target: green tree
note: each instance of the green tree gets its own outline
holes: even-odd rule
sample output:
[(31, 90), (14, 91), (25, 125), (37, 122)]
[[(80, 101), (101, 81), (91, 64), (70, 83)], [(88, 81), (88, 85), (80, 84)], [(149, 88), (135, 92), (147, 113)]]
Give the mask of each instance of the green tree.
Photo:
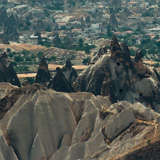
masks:
[(107, 27), (107, 35), (108, 37), (112, 37), (113, 35), (113, 33), (111, 31), (111, 26), (109, 24)]
[(29, 83), (30, 84), (32, 85), (34, 82), (35, 81), (34, 78), (33, 78), (28, 77), (24, 79), (27, 80)]
[(32, 58), (30, 59), (35, 59), (37, 57), (32, 53), (30, 57)]
[(85, 65), (89, 64), (90, 60), (90, 58), (86, 58), (82, 60), (84, 61), (82, 63)]
[(84, 46), (84, 42), (82, 38), (80, 38), (79, 41), (79, 48), (82, 48)]
[(40, 60), (41, 58), (44, 53), (40, 51), (37, 53), (37, 56)]
[(55, 46), (58, 46), (62, 44), (61, 40), (59, 36), (58, 32), (57, 32), (55, 37), (52, 42)]
[(9, 48), (7, 48), (7, 53), (10, 53), (11, 49)]
[(24, 58), (18, 55), (19, 56), (15, 56), (14, 59), (16, 62), (23, 62), (24, 60)]
[(37, 30), (34, 35), (37, 36), (38, 36), (38, 44), (41, 44), (42, 40), (41, 33), (39, 30)]
[(23, 51), (19, 54), (24, 54), (22, 55), (27, 56), (31, 53), (30, 52), (29, 50), (24, 50), (26, 49), (22, 50)]

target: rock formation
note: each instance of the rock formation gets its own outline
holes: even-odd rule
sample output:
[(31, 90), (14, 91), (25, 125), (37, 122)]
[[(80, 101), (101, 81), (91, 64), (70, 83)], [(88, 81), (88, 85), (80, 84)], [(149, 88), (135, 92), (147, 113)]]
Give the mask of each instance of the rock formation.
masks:
[(8, 82), (12, 84), (13, 85), (19, 86), (20, 88), (20, 83), (16, 73), (11, 62), (10, 61), (7, 56), (6, 53), (1, 53), (0, 56), (0, 82)]
[(48, 87), (49, 88), (56, 90), (54, 91), (67, 92), (73, 92), (73, 90), (70, 83), (69, 82), (65, 77), (62, 71), (62, 68), (61, 70), (58, 66), (56, 69), (56, 74), (53, 79), (49, 82)]
[(151, 75), (151, 72), (149, 68), (144, 66), (143, 63), (142, 57), (144, 56), (142, 52), (143, 51), (139, 51), (136, 53), (135, 60), (135, 68), (138, 75), (142, 77), (147, 77)]
[(107, 54), (107, 50), (106, 47), (102, 47), (104, 48), (100, 48), (97, 54), (90, 60), (90, 64), (95, 64), (102, 55)]
[(44, 56), (42, 56), (41, 59), (41, 61), (39, 65), (37, 73), (35, 82), (38, 83), (42, 84), (40, 85), (45, 85), (47, 81), (48, 82), (49, 82), (51, 77), (50, 72), (48, 68), (48, 65)]
[[(145, 107), (140, 103), (132, 104), (126, 101), (122, 101), (111, 105), (107, 97), (95, 96), (90, 93), (66, 93), (56, 92), (43, 87), (37, 84), (34, 85), (20, 88), (12, 89), (12, 97), (14, 101), (11, 108), (0, 121), (0, 160), (7, 160), (9, 159), (14, 160), (39, 160), (43, 159), (54, 160), (73, 160), (82, 159), (86, 160), (99, 159), (103, 160), (128, 159), (136, 159), (136, 157), (145, 157), (145, 160), (154, 159), (159, 159), (159, 153), (158, 149), (159, 147), (160, 125), (159, 126), (160, 118), (160, 114), (149, 108)], [(6, 102), (10, 94), (9, 94), (0, 101)], [(152, 152), (157, 154), (153, 155)], [(151, 155), (148, 158), (147, 155)]]
[(74, 67), (73, 68), (71, 62), (68, 58), (68, 60), (66, 60), (66, 63), (62, 68), (63, 73), (65, 77), (71, 85), (72, 85), (72, 84), (75, 80), (77, 77), (78, 76), (76, 71)]
[(111, 58), (115, 59), (118, 58), (122, 58), (123, 56), (121, 48), (117, 39), (116, 36), (114, 36), (111, 41), (110, 48), (111, 54)]
[[(141, 51), (137, 52), (136, 57), (131, 59), (129, 50), (126, 44), (122, 43), (120, 46), (115, 36), (112, 38), (110, 49), (111, 55), (104, 55), (100, 57), (98, 61), (94, 64), (89, 65), (84, 71), (80, 73), (76, 80), (74, 84), (74, 90), (76, 91), (91, 92), (96, 95), (109, 96), (112, 103), (123, 100), (126, 100), (132, 103), (142, 101), (146, 106), (150, 105), (153, 107), (158, 106), (159, 101), (156, 97), (160, 98), (159, 81), (157, 74), (153, 69), (150, 69), (144, 65), (142, 59), (143, 55)], [(153, 96), (153, 93), (156, 93), (156, 96)], [(154, 100), (154, 104), (152, 104), (153, 102)]]

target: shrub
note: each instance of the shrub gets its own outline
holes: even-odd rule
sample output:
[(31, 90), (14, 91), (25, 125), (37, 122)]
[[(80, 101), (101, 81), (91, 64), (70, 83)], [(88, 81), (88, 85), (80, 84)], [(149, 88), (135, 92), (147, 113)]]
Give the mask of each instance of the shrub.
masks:
[(44, 53), (41, 51), (40, 50), (37, 54), (37, 56), (40, 60), (41, 58)]
[(23, 62), (24, 60), (24, 58), (20, 56), (15, 56), (14, 59), (16, 62)]

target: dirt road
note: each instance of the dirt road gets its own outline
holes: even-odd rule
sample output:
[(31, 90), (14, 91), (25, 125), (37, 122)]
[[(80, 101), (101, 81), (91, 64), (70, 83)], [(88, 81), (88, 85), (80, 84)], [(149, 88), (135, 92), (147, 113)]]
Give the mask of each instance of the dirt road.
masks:
[[(22, 79), (25, 78), (30, 77), (31, 78), (35, 78), (37, 73), (19, 73), (21, 74), (17, 74), (18, 78)], [(62, 68), (63, 66), (63, 65), (49, 64), (48, 66), (49, 70), (53, 70), (51, 71), (56, 70), (57, 66), (58, 67)], [(77, 70), (82, 70), (86, 68), (88, 66), (86, 65), (74, 65), (76, 66), (72, 66)]]

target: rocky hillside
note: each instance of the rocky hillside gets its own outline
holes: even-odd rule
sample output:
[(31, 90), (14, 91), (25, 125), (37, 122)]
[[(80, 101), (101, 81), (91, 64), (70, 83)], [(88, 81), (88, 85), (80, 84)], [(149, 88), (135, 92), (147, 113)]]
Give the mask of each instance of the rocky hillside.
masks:
[[(6, 160), (10, 159), (15, 160), (39, 160), (43, 159), (54, 160), (73, 160), (80, 159), (89, 160), (94, 159), (113, 160), (117, 159), (122, 160), (135, 160), (139, 159), (150, 160), (151, 158), (155, 160), (160, 158), (159, 149), (159, 135), (160, 127), (158, 122), (160, 122), (160, 114), (149, 108), (144, 107), (141, 103), (132, 104), (126, 101), (122, 101), (111, 105), (111, 104), (107, 97), (95, 96), (90, 93), (62, 93), (49, 90), (38, 85), (23, 87), (18, 89), (3, 83), (1, 86), (0, 90), (8, 90), (1, 95), (0, 104), (1, 108), (11, 107), (9, 112), (4, 111), (5, 116), (0, 120), (0, 153), (0, 160)], [(9, 104), (5, 102), (11, 97), (15, 100)]]
[[(160, 153), (159, 149), (160, 139), (160, 100), (160, 77), (156, 69), (147, 67), (143, 63), (143, 53), (140, 51), (137, 52), (135, 57), (130, 57), (130, 52), (126, 44), (122, 43), (120, 45), (117, 39), (113, 37), (110, 47), (110, 53), (104, 52), (100, 53), (93, 58), (92, 63), (83, 71), (79, 74), (74, 84), (74, 88), (76, 92), (72, 93), (57, 92), (42, 86), (40, 84), (28, 85), (24, 87), (16, 87), (4, 82), (0, 84), (0, 159), (5, 160), (76, 160), (80, 159), (87, 160), (139, 160), (156, 160), (160, 159)], [(42, 62), (39, 67), (39, 77), (44, 78), (41, 73), (49, 73), (47, 65), (43, 57)], [(5, 64), (1, 66), (0, 71), (7, 69), (10, 65), (5, 54), (2, 55), (3, 60), (0, 64)], [(10, 82), (11, 77), (6, 82)], [(47, 81), (41, 79), (44, 83)]]
[[(27, 30), (31, 30), (36, 31), (34, 30), (45, 31), (51, 31), (54, 25), (52, 24), (54, 23), (52, 20), (54, 16), (53, 15), (55, 14), (55, 10), (59, 11), (64, 9), (64, 0), (45, 0), (47, 1), (39, 0), (6, 0), (5, 5), (4, 2), (0, 2), (0, 7), (2, 4), (2, 7), (0, 9), (0, 17), (4, 17), (6, 19), (2, 19), (2, 22), (0, 22), (0, 28), (2, 23), (3, 24), (8, 27), (9, 25), (3, 23), (9, 18), (6, 18), (13, 14), (15, 16), (16, 20), (18, 23), (18, 28), (21, 31)], [(67, 1), (67, 7), (73, 7), (71, 6), (75, 5), (75, 0), (71, 0)], [(12, 29), (18, 29), (13, 26), (12, 26)], [(11, 20), (13, 20), (13, 17), (11, 17)]]
[[(106, 53), (100, 56), (98, 60), (86, 67), (84, 71), (80, 73), (74, 84), (75, 91), (90, 92), (97, 95), (109, 96), (110, 102), (114, 103), (118, 101), (126, 100), (132, 103), (140, 102), (149, 107), (159, 110), (160, 89), (159, 88), (160, 82), (160, 78), (158, 73), (155, 68), (149, 68), (143, 64), (143, 53), (140, 51), (137, 52), (135, 57), (130, 57), (130, 53), (129, 49), (127, 45), (123, 43), (119, 44), (118, 40), (113, 36), (110, 47), (110, 54)], [(95, 59), (97, 58), (92, 58)]]

